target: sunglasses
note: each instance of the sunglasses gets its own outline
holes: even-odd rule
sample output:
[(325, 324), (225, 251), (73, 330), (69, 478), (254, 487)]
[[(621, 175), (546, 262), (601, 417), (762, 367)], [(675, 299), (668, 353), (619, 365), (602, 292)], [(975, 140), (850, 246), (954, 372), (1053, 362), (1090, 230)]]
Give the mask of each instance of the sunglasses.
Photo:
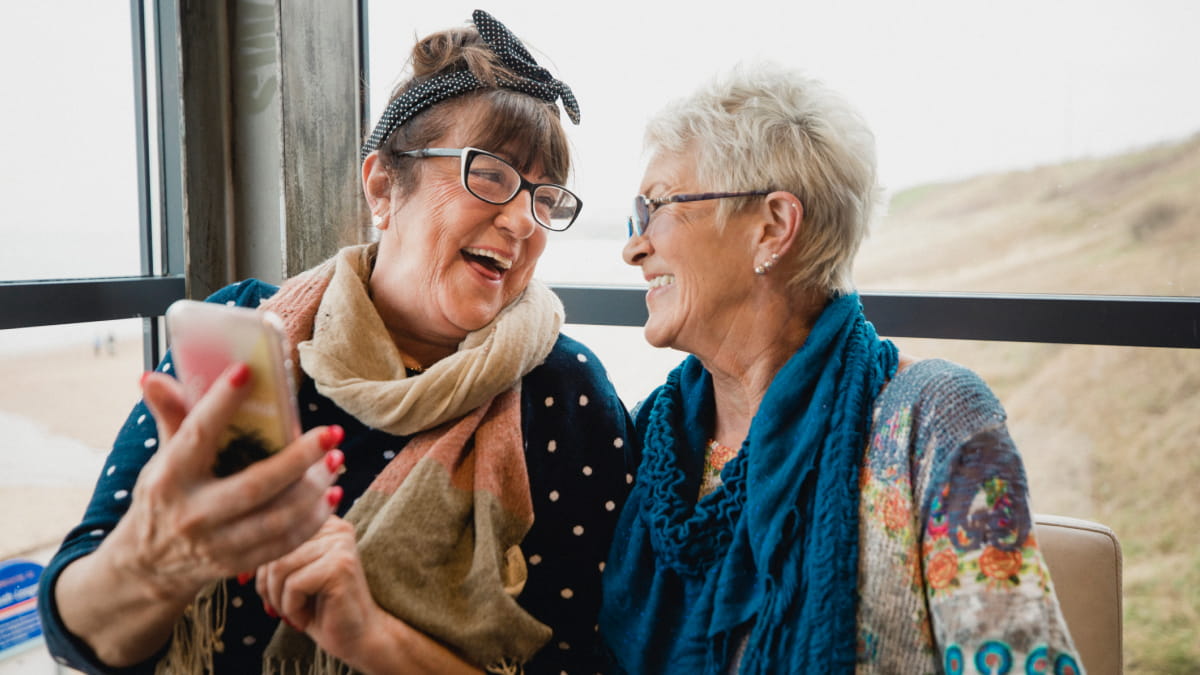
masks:
[(552, 231), (563, 231), (569, 228), (578, 216), (582, 206), (581, 200), (573, 193), (560, 185), (552, 184), (535, 184), (525, 179), (518, 170), (505, 160), (489, 152), (474, 147), (456, 148), (429, 148), (396, 153), (401, 156), (419, 158), (442, 157), (459, 157), (461, 162), (460, 181), (465, 190), (475, 197), (490, 204), (503, 205), (511, 201), (523, 190), (529, 191), (531, 196), (531, 211), (535, 221), (541, 226)]
[(634, 198), (633, 215), (627, 220), (627, 232), (629, 237), (644, 235), (653, 214), (660, 206), (670, 203), (690, 202), (750, 196), (760, 196), (769, 194), (773, 190), (758, 190), (756, 191), (705, 193), (695, 194), (684, 194), (653, 198), (649, 198), (643, 195), (638, 195)]

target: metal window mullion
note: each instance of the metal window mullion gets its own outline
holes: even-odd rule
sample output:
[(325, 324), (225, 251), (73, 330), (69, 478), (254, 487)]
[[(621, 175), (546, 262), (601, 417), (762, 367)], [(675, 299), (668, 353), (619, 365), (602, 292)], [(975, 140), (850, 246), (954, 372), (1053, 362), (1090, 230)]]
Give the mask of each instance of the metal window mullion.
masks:
[[(139, 254), (141, 275), (146, 277), (155, 275), (152, 206), (151, 164), (150, 157), (149, 97), (147, 71), (146, 24), (146, 8), (144, 0), (130, 0), (134, 106), (139, 230)], [(160, 358), (159, 322), (153, 317), (142, 317), (142, 347), (144, 368), (148, 370), (156, 366)]]

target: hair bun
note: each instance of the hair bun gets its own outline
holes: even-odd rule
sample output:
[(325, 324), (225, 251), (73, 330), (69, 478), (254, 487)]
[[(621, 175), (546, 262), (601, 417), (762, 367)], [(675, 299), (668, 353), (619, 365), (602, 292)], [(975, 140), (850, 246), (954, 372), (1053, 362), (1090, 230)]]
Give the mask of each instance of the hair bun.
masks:
[(496, 79), (505, 69), (499, 62), (494, 52), (484, 43), (477, 30), (471, 26), (446, 30), (431, 34), (414, 45), (411, 60), (414, 80), (424, 80), (444, 73), (467, 70), (471, 72), (481, 81), (491, 86), (496, 86)]

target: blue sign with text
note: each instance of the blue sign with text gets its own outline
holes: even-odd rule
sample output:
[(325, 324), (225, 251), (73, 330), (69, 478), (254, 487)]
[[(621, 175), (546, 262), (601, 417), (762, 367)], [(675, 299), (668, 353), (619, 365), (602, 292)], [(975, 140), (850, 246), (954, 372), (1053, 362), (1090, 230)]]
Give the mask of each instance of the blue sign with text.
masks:
[(0, 562), (0, 659), (40, 642), (42, 638), (42, 630), (37, 609), (38, 582), (43, 569), (41, 565), (26, 560), (10, 560)]

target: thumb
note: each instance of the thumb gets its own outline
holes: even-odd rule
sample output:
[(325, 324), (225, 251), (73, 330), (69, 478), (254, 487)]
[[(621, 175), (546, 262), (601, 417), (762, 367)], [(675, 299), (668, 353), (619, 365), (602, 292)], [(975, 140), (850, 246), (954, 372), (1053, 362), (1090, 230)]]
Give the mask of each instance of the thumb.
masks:
[(186, 416), (188, 409), (182, 386), (175, 378), (160, 372), (150, 372), (143, 376), (141, 383), (144, 401), (155, 420), (161, 444), (165, 444), (173, 437)]
[(207, 475), (211, 470), (219, 449), (218, 444), (234, 414), (250, 393), (251, 372), (247, 364), (238, 362), (230, 365), (222, 372), (190, 410), (187, 407), (182, 385), (172, 378), (146, 378), (147, 402), (153, 412), (164, 415), (169, 431), (170, 443), (162, 442), (162, 446), (172, 458), (170, 464), (194, 476)]

